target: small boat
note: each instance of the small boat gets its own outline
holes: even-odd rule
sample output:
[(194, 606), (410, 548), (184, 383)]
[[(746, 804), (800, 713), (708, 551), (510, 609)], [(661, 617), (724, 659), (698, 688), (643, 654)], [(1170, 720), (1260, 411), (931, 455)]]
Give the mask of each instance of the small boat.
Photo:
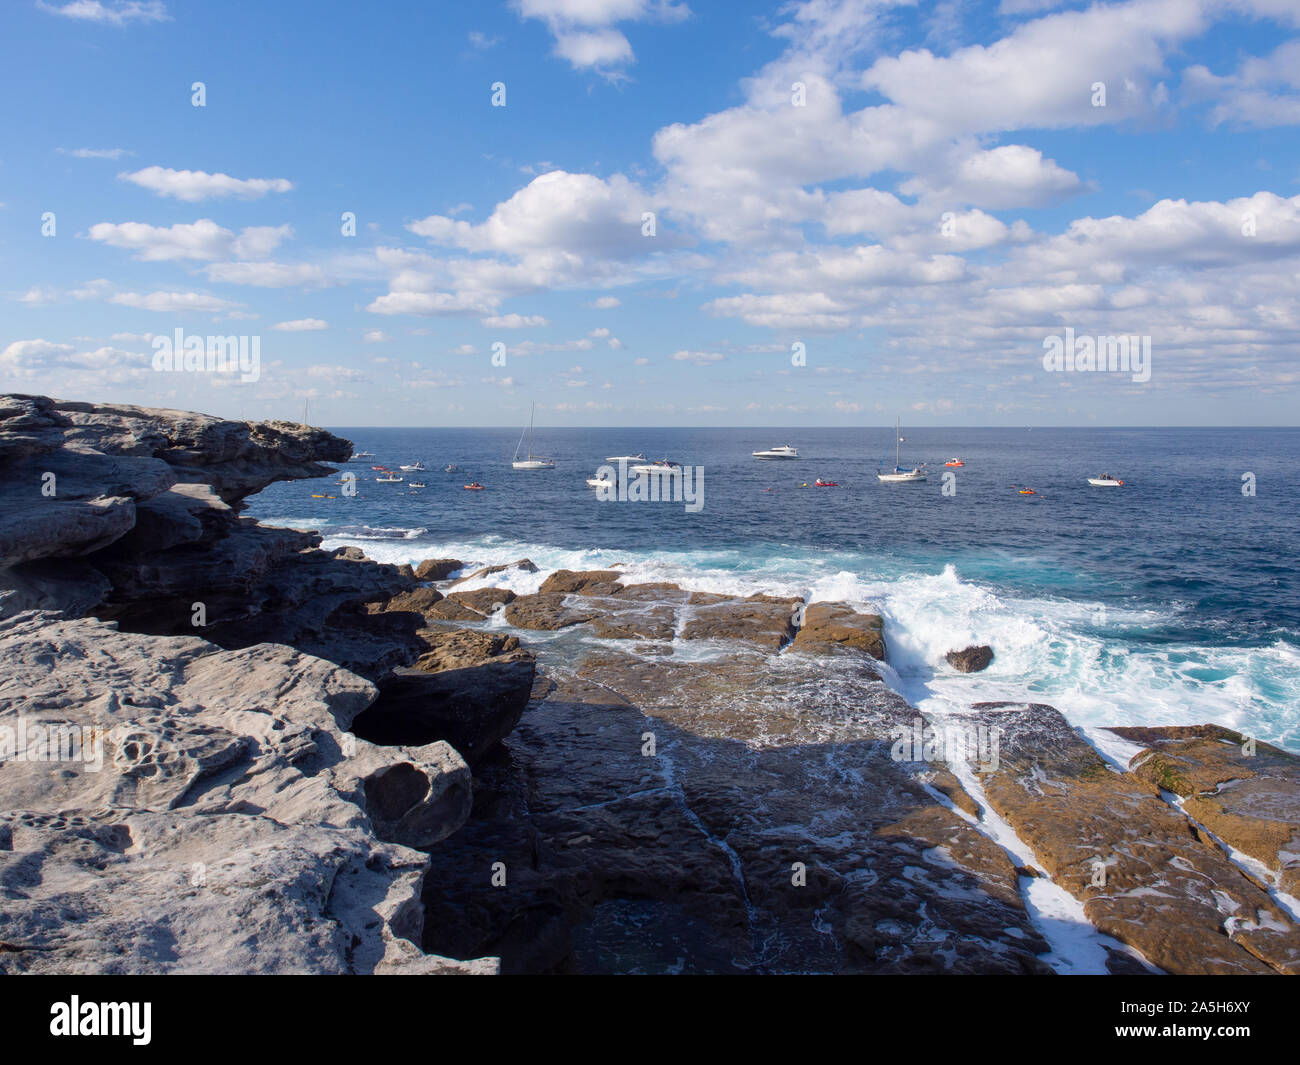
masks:
[(1022, 488), (1018, 490), (1018, 494), (1028, 496), (1033, 495), (1037, 495), (1037, 492), (1035, 490), (1028, 488)]
[(837, 482), (829, 481), (818, 478), (814, 483), (814, 487), (837, 487), (839, 486)]
[(350, 458), (349, 461), (364, 461), (374, 457), (373, 453), (366, 451), (355, 452)]
[(795, 459), (799, 458), (798, 449), (788, 445), (784, 445), (764, 450), (760, 450), (752, 452), (752, 457), (763, 459)]
[(453, 473), (460, 472), (460, 467), (454, 464), (447, 464), (444, 468), (444, 472)]
[(399, 469), (405, 472), (423, 472), (426, 467), (422, 462), (418, 461), (413, 464), (404, 465), (400, 465)]
[(403, 482), (404, 478), (398, 475), (390, 473), (388, 476), (375, 478), (376, 482), (381, 483), (398, 483)]
[(965, 462), (955, 457), (945, 462), (945, 467), (964, 467)]
[(616, 489), (617, 483), (615, 480), (592, 477), (586, 479), (586, 483), (589, 487), (598, 488), (605, 488)]
[(1115, 478), (1108, 474), (1104, 473), (1099, 476), (1094, 478), (1088, 478), (1088, 483), (1093, 486), (1114, 487), (1123, 486), (1125, 482), (1121, 479)]
[(524, 436), (522, 433), (512, 463), (513, 468), (517, 470), (530, 470), (553, 469), (555, 465), (554, 461), (548, 458), (534, 457), (531, 452), (533, 433), (533, 426), (535, 407), (534, 402), (530, 415), (530, 421), (526, 431), (528, 440), (527, 458), (523, 460), (518, 460), (518, 452), (523, 443)]
[(908, 470), (903, 469), (900, 464), (900, 447), (903, 440), (901, 433), (901, 418), (896, 422), (896, 463), (892, 472), (877, 472), (878, 480), (884, 483), (912, 483), (923, 482), (927, 480), (927, 476), (923, 468), (919, 467)]
[(613, 456), (607, 457), (605, 461), (611, 463), (627, 462), (628, 463), (642, 463), (646, 462), (646, 456), (643, 454), (628, 456)]
[(477, 482), (472, 482), (474, 483), (463, 485), (464, 490), (484, 490), (484, 486)]
[(679, 473), (682, 469), (682, 464), (664, 459), (655, 462), (631, 467), (631, 472), (647, 474), (670, 474)]
[(377, 465), (372, 465), (370, 469), (382, 472), (388, 472), (387, 466)]
[(423, 482), (415, 482), (413, 481), (408, 483), (409, 487), (414, 488), (423, 488), (427, 485)]

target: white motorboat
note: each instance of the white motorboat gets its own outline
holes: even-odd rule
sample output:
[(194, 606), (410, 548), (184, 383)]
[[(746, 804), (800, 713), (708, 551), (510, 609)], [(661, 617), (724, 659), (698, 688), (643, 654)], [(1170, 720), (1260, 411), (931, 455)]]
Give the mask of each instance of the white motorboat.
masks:
[(408, 482), (408, 486), (412, 488), (423, 488), (427, 485), (423, 482), (418, 482), (412, 481)]
[(761, 459), (795, 459), (799, 458), (798, 449), (788, 445), (784, 445), (764, 450), (758, 450), (751, 453), (753, 457)]
[(923, 482), (927, 480), (927, 475), (922, 467), (917, 467), (907, 470), (900, 466), (900, 448), (903, 441), (901, 434), (901, 418), (896, 423), (896, 463), (894, 468), (891, 472), (878, 471), (877, 476), (879, 481), (886, 483), (912, 483)]
[(643, 464), (631, 467), (630, 472), (634, 473), (654, 475), (679, 474), (682, 469), (682, 464), (664, 459), (656, 462)]
[(375, 478), (376, 482), (381, 483), (398, 483), (403, 482), (404, 478), (398, 475), (389, 473), (389, 475)]
[(363, 461), (374, 457), (373, 453), (366, 451), (360, 451), (353, 454), (349, 460), (350, 461)]
[(413, 464), (404, 465), (400, 465), (399, 469), (405, 472), (423, 472), (426, 468), (422, 462), (418, 461)]
[(589, 487), (615, 489), (617, 488), (617, 482), (612, 479), (607, 479), (596, 477), (586, 478), (586, 483)]
[(1100, 477), (1088, 478), (1088, 483), (1093, 486), (1110, 487), (1114, 487), (1123, 486), (1125, 482), (1121, 479), (1115, 478), (1103, 473)]
[(528, 441), (527, 458), (523, 460), (518, 459), (518, 452), (524, 441), (524, 434), (521, 435), (512, 463), (513, 468), (517, 470), (530, 470), (553, 469), (555, 465), (554, 461), (548, 458), (534, 457), (531, 451), (532, 444), (535, 407), (535, 402), (530, 413), (530, 421), (526, 431)]
[(629, 456), (615, 456), (607, 457), (605, 461), (611, 463), (618, 463), (622, 462), (631, 463), (645, 463), (647, 460), (645, 454), (638, 454)]

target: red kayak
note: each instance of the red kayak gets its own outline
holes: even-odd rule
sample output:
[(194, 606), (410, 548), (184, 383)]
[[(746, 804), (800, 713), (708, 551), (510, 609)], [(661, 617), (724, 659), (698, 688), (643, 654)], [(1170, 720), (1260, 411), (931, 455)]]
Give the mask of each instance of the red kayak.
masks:
[(839, 486), (837, 482), (829, 482), (820, 480), (814, 481), (815, 487), (837, 487)]
[(466, 490), (484, 490), (484, 486), (476, 482), (474, 483), (465, 485), (462, 487)]

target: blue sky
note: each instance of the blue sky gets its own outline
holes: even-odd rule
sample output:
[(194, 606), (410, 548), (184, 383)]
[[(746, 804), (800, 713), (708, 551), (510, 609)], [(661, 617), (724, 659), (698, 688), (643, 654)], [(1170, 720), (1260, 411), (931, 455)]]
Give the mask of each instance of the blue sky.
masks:
[[(516, 0), (502, 4), (11, 0), (0, 14), (0, 389), (259, 417), (300, 417), (305, 399), (316, 424), (474, 425), (519, 423), (536, 400), (539, 423), (558, 425), (799, 425), (922, 424), (1298, 424), (1300, 377), (1300, 5), (1291, 0), (1146, 0), (1094, 5), (1046, 0), (823, 0), (765, 5), (644, 0)], [(256, 382), (210, 373), (157, 373), (152, 364), (154, 337), (184, 334), (258, 336), (262, 362)], [(1074, 334), (1150, 336), (1151, 376), (1044, 370), (1044, 338)], [(356, 236), (341, 233), (343, 212), (356, 214)], [(192, 106), (192, 83), (204, 82), (205, 107)], [(505, 107), (491, 105), (496, 82), (505, 83)]]

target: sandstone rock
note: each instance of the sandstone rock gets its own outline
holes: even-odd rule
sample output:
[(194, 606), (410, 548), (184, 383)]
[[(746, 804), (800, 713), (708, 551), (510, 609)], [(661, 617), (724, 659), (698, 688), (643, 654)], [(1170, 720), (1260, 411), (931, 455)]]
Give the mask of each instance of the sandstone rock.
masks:
[[(889, 759), (889, 725), (915, 713), (881, 684), (861, 678), (844, 694), (843, 724), (830, 735), (811, 730), (808, 706), (828, 695), (816, 662), (782, 658), (775, 676), (765, 655), (742, 649), (734, 658), (677, 665), (609, 652), (588, 655), (578, 673), (554, 672), (498, 755), (475, 767), (475, 813), (455, 838), (456, 847), (435, 850), (426, 893), (425, 949), (459, 958), (500, 953), (504, 972), (1045, 972), (1036, 955), (1046, 949), (1019, 900), (1015, 871), (1000, 849), (932, 798), (907, 767)], [(507, 863), (509, 891), (483, 891), (492, 861)], [(794, 863), (802, 863), (807, 883), (792, 883)], [(646, 732), (655, 736), (656, 754), (645, 755)]]
[(671, 606), (659, 604), (640, 610), (623, 610), (594, 617), (591, 622), (592, 631), (596, 636), (607, 639), (672, 640), (675, 631), (676, 615)]
[(947, 662), (960, 672), (967, 673), (982, 671), (990, 664), (994, 657), (992, 649), (986, 645), (969, 646), (962, 650), (948, 652), (945, 657)]
[(513, 601), (516, 597), (515, 593), (507, 589), (490, 587), (466, 591), (449, 592), (448, 597), (484, 616), (490, 615), (500, 607)]
[(576, 572), (562, 569), (548, 576), (539, 589), (539, 594), (558, 594), (610, 595), (618, 592), (623, 587), (619, 583), (622, 573), (612, 570)]
[(523, 649), (515, 636), (462, 629), (456, 630), (425, 629), (419, 633), (426, 648), (413, 669), (399, 669), (379, 683), (379, 694), (373, 706), (354, 723), (354, 732), (372, 742), (410, 746), (445, 740), (469, 762), (477, 762), (515, 726), (527, 704), (535, 676), (535, 656)]
[(465, 564), (456, 559), (425, 559), (419, 563), (413, 573), (416, 578), (423, 581), (440, 581), (446, 579), (452, 573), (462, 568)]
[(564, 594), (536, 594), (516, 598), (505, 607), (505, 619), (510, 625), (521, 628), (547, 631), (561, 629), (586, 622), (597, 616), (597, 612), (585, 606), (566, 605)]
[(431, 620), (436, 619), (451, 621), (465, 621), (472, 622), (483, 621), (486, 615), (466, 605), (461, 599), (448, 596), (435, 603), (424, 611), (426, 617)]
[(0, 652), (7, 666), (0, 693), (0, 735), (28, 737), (44, 728), (82, 739), (77, 756), (56, 761), (8, 758), (0, 777), (0, 881), (6, 885), (6, 904), (0, 911), (0, 971), (15, 973), (367, 972), (492, 971), (491, 963), (429, 958), (417, 951), (424, 919), (418, 900), (427, 858), (406, 844), (430, 845), (458, 827), (470, 805), (468, 768), (447, 745), (380, 749), (346, 734), (346, 725), (372, 701), (374, 686), (326, 662), (274, 644), (226, 652), (200, 639), (119, 632), (101, 621), (27, 612), (0, 622)]
[(886, 654), (883, 633), (883, 620), (879, 615), (859, 613), (843, 603), (819, 602), (805, 606), (801, 624), (794, 640), (792, 650), (818, 654), (841, 650), (864, 652), (883, 662)]
[(367, 604), (367, 608), (373, 612), (414, 612), (423, 615), (429, 613), (430, 609), (444, 598), (441, 592), (429, 586), (420, 586), (407, 591), (401, 592), (386, 600), (376, 603)]
[[(746, 641), (773, 652), (777, 651), (794, 637), (793, 612), (799, 600), (764, 599), (760, 600), (731, 600), (712, 605), (700, 605), (686, 621), (680, 634), (685, 639), (722, 639)], [(701, 593), (694, 593), (690, 599), (693, 603)]]
[[(1114, 772), (1053, 708), (1041, 705), (983, 704), (980, 711), (962, 723), (1002, 728), (998, 770), (980, 775), (987, 800), (1031, 848), (1048, 875), (1084, 902), (1085, 913), (1099, 929), (1140, 950), (1149, 961), (1170, 973), (1296, 972), (1300, 967), (1300, 929), (1273, 900), (1239, 872), (1222, 851), (1196, 839), (1184, 815), (1160, 799), (1154, 786), (1136, 775)], [(1105, 884), (1097, 882), (1103, 867)]]
[(1247, 737), (1218, 725), (1155, 728), (1127, 727), (1110, 730), (1149, 749), (1134, 758), (1129, 768), (1138, 776), (1184, 799), (1182, 809), (1225, 843), (1259, 861), (1270, 870), (1277, 886), (1292, 896), (1300, 896), (1300, 758), (1262, 742), (1247, 743)]

